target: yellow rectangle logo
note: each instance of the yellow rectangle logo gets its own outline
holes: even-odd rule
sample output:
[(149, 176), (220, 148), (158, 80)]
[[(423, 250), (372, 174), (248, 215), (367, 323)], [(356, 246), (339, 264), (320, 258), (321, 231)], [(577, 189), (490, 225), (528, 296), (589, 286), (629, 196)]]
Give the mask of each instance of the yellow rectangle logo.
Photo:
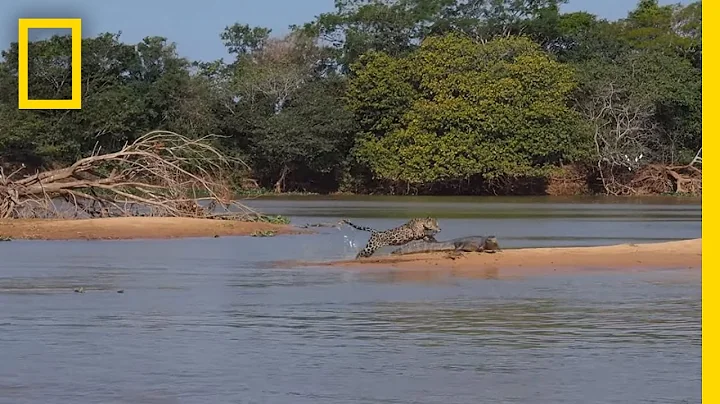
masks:
[[(81, 74), (81, 45), (82, 41), (81, 26), (81, 19), (77, 18), (20, 18), (18, 22), (18, 50), (19, 54), (18, 67), (18, 84), (19, 88), (18, 99), (19, 109), (81, 109), (81, 91), (82, 87)], [(28, 100), (28, 54), (29, 40), (28, 35), (30, 29), (71, 29), (71, 41), (72, 45), (71, 62), (71, 76), (72, 82), (71, 99), (57, 100)]]

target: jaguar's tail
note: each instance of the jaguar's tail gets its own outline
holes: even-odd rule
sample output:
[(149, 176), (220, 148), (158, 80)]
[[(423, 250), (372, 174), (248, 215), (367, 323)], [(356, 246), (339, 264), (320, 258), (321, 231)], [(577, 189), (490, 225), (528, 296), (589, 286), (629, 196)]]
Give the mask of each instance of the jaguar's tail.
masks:
[(377, 230), (369, 227), (359, 226), (356, 225), (347, 220), (343, 219), (341, 222), (349, 225), (354, 228), (358, 230), (372, 232), (370, 233), (377, 232)]

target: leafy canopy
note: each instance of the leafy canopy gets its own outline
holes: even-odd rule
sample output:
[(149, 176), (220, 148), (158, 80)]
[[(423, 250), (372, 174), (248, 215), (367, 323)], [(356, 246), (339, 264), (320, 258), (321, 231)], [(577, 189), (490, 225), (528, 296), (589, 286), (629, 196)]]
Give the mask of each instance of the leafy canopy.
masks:
[(364, 132), (355, 149), (357, 157), (368, 164), (378, 178), (415, 184), (425, 184), (439, 181), (464, 179), (478, 175), (491, 179), (506, 176), (532, 176), (545, 174), (550, 167), (573, 158), (587, 149), (588, 139), (583, 133), (580, 116), (568, 106), (568, 96), (576, 87), (573, 69), (553, 60), (535, 43), (523, 36), (496, 39), (483, 44), (463, 36), (451, 34), (426, 39), (418, 51), (405, 58), (392, 58), (382, 53), (370, 53), (354, 66), (356, 77), (352, 79), (348, 89), (349, 106), (358, 116)]

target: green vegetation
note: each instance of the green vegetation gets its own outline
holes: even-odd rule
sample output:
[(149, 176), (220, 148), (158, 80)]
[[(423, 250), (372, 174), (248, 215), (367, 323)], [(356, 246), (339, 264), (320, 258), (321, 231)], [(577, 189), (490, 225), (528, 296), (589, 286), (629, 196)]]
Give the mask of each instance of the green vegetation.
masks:
[[(505, 176), (542, 176), (548, 174), (547, 168), (585, 157), (589, 138), (580, 115), (569, 106), (569, 93), (576, 88), (573, 69), (555, 61), (536, 44), (527, 38), (501, 38), (482, 44), (469, 38), (449, 34), (442, 37), (427, 38), (419, 49), (407, 58), (393, 59), (384, 54), (369, 53), (360, 60), (367, 64), (355, 66), (356, 76), (352, 81), (348, 92), (349, 104), (362, 123), (363, 131), (356, 144), (355, 154), (381, 179), (405, 182), (415, 185), (467, 179), (476, 176), (489, 180)], [(387, 102), (404, 107), (377, 116), (375, 111), (384, 109)], [(378, 81), (379, 77), (399, 76), (397, 81)]]
[(260, 215), (258, 221), (265, 222), (273, 224), (290, 224), (290, 220), (289, 218), (285, 216), (279, 215), (274, 216)]
[[(23, 165), (31, 172), (67, 165), (94, 152), (117, 150), (153, 129), (169, 130), (195, 139), (217, 133), (215, 145), (227, 155), (241, 159), (248, 167), (233, 178), (238, 194), (311, 193), (531, 194), (549, 192), (552, 181), (582, 181), (590, 191), (613, 194), (698, 194), (701, 189), (701, 96), (701, 3), (661, 6), (654, 0), (640, 0), (626, 18), (610, 22), (585, 12), (559, 13), (560, 0), (336, 0), (335, 9), (291, 30), (287, 37), (275, 38), (269, 29), (237, 23), (224, 29), (219, 35), (234, 60), (191, 61), (178, 55), (170, 39), (150, 36), (137, 44), (122, 43), (119, 34), (106, 33), (83, 40), (83, 91), (82, 111), (17, 110), (17, 43), (11, 44), (0, 59), (0, 162), (6, 174)], [(30, 44), (30, 98), (70, 98), (70, 37), (57, 36)]]

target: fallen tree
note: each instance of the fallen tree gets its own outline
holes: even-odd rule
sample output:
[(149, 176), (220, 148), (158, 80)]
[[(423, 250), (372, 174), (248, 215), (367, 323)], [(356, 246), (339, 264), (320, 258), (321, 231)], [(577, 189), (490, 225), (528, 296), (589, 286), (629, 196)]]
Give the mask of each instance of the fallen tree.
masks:
[(677, 166), (649, 165), (639, 172), (629, 185), (636, 195), (648, 195), (666, 193), (673, 193), (689, 195), (702, 195), (702, 171), (698, 168), (691, 165)]
[(702, 195), (702, 161), (700, 148), (693, 160), (689, 164), (683, 165), (649, 164), (641, 167), (636, 171), (614, 170), (606, 169), (602, 176), (604, 186), (607, 192), (613, 195), (633, 195), (637, 196), (646, 195), (669, 194), (673, 193), (696, 196)]
[(67, 167), (20, 176), (21, 168), (7, 175), (0, 167), (0, 218), (62, 218), (144, 216), (211, 218), (245, 220), (259, 220), (262, 216), (248, 207), (234, 201), (228, 180), (242, 162), (225, 156), (210, 143), (212, 136), (193, 139), (169, 131), (152, 131), (114, 152), (102, 153), (98, 150)]

